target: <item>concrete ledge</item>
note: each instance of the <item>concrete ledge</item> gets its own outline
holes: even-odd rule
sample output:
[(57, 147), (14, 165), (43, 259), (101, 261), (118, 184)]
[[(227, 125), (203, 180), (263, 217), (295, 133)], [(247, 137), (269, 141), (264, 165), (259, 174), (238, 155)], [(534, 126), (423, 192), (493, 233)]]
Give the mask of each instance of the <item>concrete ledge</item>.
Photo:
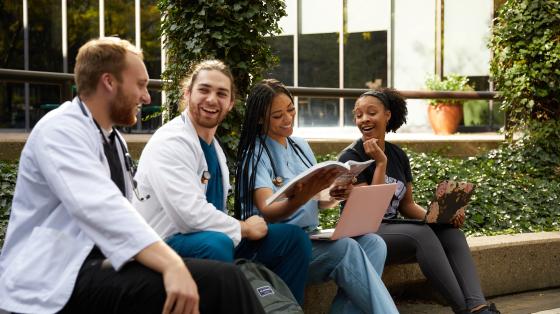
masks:
[[(441, 136), (430, 134), (388, 134), (387, 140), (402, 147), (405, 147), (416, 152), (436, 152), (442, 155), (453, 157), (464, 157), (475, 156), (499, 147), (504, 141), (504, 136), (493, 133), (484, 133), (482, 134), (457, 134), (445, 136)], [(357, 137), (351, 140), (349, 139), (328, 139), (310, 138), (308, 140), (315, 154), (338, 153), (352, 143)]]
[[(483, 291), (487, 297), (560, 286), (560, 232), (542, 232), (536, 233), (475, 237), (467, 238), (479, 275)], [(400, 297), (422, 299), (429, 298), (443, 303), (443, 299), (426, 280), (416, 263), (411, 264), (395, 265), (387, 266), (383, 275), (383, 280), (393, 296)], [(307, 286), (304, 309), (306, 313), (327, 313), (331, 302), (336, 293), (336, 285), (332, 282), (322, 284)]]
[[(444, 136), (440, 136), (432, 134), (414, 134), (406, 133), (394, 134), (388, 134), (387, 139), (394, 143), (417, 152), (437, 152), (443, 155), (457, 157), (475, 156), (492, 149), (496, 148), (504, 141), (504, 137), (495, 133), (459, 134)], [(28, 133), (4, 132), (0, 132), (0, 160), (14, 160), (19, 159), (20, 155), (29, 134)], [(337, 138), (325, 139), (310, 137), (308, 140), (315, 154), (319, 155), (331, 153), (337, 154), (360, 136), (349, 138)], [(139, 158), (142, 150), (152, 134), (123, 134), (126, 140), (131, 154), (135, 159)]]

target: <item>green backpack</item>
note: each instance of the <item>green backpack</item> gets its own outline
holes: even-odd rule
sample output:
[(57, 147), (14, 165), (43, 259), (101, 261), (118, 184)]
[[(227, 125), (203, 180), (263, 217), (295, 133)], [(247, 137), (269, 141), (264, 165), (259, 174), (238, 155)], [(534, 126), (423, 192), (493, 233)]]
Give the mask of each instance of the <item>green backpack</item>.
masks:
[(251, 285), (266, 313), (303, 313), (302, 309), (291, 292), (288, 286), (274, 273), (263, 265), (244, 259), (238, 259), (235, 263), (240, 268)]

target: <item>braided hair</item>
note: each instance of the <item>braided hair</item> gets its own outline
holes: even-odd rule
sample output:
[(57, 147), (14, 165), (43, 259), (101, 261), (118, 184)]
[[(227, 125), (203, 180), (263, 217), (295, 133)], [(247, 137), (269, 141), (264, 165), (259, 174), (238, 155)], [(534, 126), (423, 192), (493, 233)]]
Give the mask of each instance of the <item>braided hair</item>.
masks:
[[(246, 103), (246, 110), (242, 127), (241, 135), (238, 147), (235, 188), (235, 199), (234, 214), (235, 218), (244, 220), (252, 215), (254, 190), (256, 175), (256, 167), (261, 159), (264, 148), (266, 145), (265, 139), (268, 132), (268, 122), (270, 118), (270, 109), (274, 98), (280, 94), (285, 94), (293, 101), (292, 95), (282, 83), (274, 79), (267, 79), (261, 81), (252, 88), (248, 96)], [(257, 149), (257, 142), (261, 143)], [(243, 191), (243, 199), (241, 196), (241, 191)]]

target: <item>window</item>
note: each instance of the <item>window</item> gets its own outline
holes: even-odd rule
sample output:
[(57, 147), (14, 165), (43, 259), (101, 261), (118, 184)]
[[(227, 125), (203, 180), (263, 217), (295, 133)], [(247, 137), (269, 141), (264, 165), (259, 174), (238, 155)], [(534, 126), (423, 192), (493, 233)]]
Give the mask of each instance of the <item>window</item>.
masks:
[[(24, 69), (23, 28), (23, 10), (21, 1), (7, 1), (2, 4), (2, 10), (0, 10), (0, 50), (0, 67), (12, 69)], [(25, 128), (24, 84), (18, 83), (14, 83), (0, 82), (0, 128)]]

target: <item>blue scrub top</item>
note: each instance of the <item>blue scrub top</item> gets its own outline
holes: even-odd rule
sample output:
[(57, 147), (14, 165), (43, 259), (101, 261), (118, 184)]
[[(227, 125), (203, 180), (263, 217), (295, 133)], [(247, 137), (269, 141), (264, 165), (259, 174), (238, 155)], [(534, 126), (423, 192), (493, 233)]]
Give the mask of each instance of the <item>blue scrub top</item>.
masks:
[[(302, 138), (290, 137), (298, 146), (303, 152), (295, 151), (298, 149), (289, 144), (285, 147), (276, 141), (267, 136), (265, 140), (276, 168), (277, 176), (283, 177), (285, 184), (302, 172), (308, 169), (308, 167), (303, 160), (308, 161), (302, 156), (298, 156), (298, 152), (305, 155), (312, 163), (312, 165), (316, 164), (316, 160), (310, 147), (306, 141)], [(295, 212), (287, 219), (281, 222), (297, 225), (307, 230), (312, 230), (318, 227), (318, 201), (314, 200), (310, 200)], [(256, 168), (255, 189), (262, 188), (270, 188), (274, 192), (280, 188), (275, 186), (272, 181), (274, 177), (271, 164), (269, 157), (265, 151), (263, 151), (261, 159)], [(259, 210), (254, 205), (253, 214), (259, 214)], [(260, 142), (259, 140), (255, 151), (258, 152), (260, 148)]]
[(211, 177), (207, 184), (206, 197), (208, 202), (214, 205), (217, 209), (221, 211), (225, 211), (223, 190), (221, 169), (220, 166), (216, 150), (213, 143), (207, 144), (204, 140), (199, 137), (200, 144), (204, 154)]

